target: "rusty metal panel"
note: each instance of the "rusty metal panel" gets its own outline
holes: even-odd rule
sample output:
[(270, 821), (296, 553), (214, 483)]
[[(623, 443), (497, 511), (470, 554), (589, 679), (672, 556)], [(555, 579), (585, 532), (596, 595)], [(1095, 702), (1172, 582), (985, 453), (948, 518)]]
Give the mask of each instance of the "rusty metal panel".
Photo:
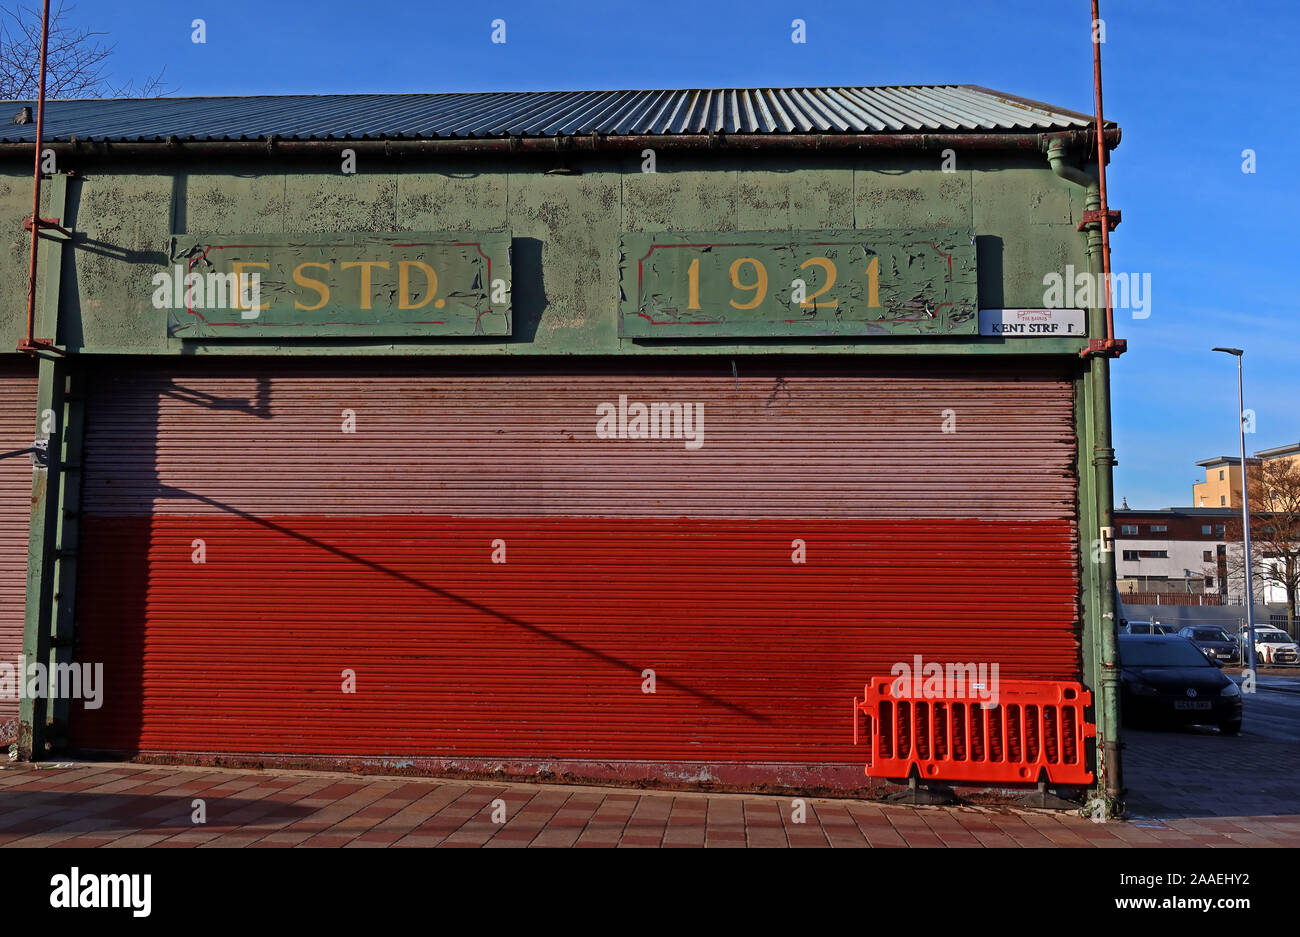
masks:
[[(29, 360), (0, 360), (0, 664), (15, 667), (22, 654), (26, 593), (26, 580), (32, 488), (33, 463), (29, 454), (22, 452), (32, 445), (36, 420), (37, 392), (36, 368)], [(16, 729), (18, 700), (0, 692), (0, 741), (6, 741)]]
[[(78, 654), (105, 662), (106, 693), (117, 705), (76, 713), (70, 732), (77, 748), (432, 760), (441, 766), (562, 765), (582, 776), (684, 778), (780, 776), (797, 785), (862, 775), (843, 703), (872, 674), (912, 655), (1000, 660), (1007, 678), (1078, 679), (1077, 552), (1072, 384), (1058, 366), (1028, 361), (1015, 370), (932, 360), (903, 365), (741, 359), (734, 375), (727, 363), (501, 363), (490, 370), (451, 361), (432, 368), (299, 367), (279, 361), (252, 368), (192, 360), (182, 374), (138, 367), (95, 377), (88, 420)], [(704, 407), (700, 446), (685, 432), (638, 436), (636, 404), (659, 400)], [(343, 671), (356, 672), (357, 694), (340, 692)], [(791, 562), (796, 540), (806, 545), (807, 563)], [(657, 691), (644, 692), (645, 670), (655, 670)], [(944, 432), (945, 410), (956, 412), (955, 432)]]
[(619, 335), (626, 338), (757, 338), (846, 335), (867, 336), (944, 335), (967, 336), (978, 334), (975, 240), (970, 229), (912, 231), (879, 229), (868, 231), (625, 233), (621, 236)]
[(507, 336), (511, 333), (509, 234), (464, 231), (456, 234), (406, 232), (399, 234), (363, 233), (297, 234), (176, 235), (171, 238), (171, 265), (154, 276), (154, 308), (168, 308), (168, 334), (185, 338), (262, 338), (361, 336)]

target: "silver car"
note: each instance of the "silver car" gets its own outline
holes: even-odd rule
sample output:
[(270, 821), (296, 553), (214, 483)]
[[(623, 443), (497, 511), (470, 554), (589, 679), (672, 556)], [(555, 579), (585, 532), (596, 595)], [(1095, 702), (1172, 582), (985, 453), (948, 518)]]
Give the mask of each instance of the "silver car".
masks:
[(1274, 628), (1257, 626), (1255, 630), (1257, 660), (1261, 663), (1284, 664), (1300, 664), (1300, 646), (1284, 631)]

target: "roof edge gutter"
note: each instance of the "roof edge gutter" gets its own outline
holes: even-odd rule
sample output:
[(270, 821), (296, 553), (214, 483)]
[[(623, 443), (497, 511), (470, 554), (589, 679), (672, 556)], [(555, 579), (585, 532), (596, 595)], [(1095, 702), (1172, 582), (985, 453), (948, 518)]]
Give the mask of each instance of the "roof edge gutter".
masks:
[[(1094, 128), (1049, 132), (890, 133), (886, 134), (743, 134), (574, 135), (568, 136), (417, 140), (283, 140), (275, 137), (245, 141), (184, 141), (173, 137), (163, 141), (47, 141), (43, 144), (61, 157), (96, 160), (108, 159), (201, 157), (250, 158), (277, 156), (301, 158), (337, 159), (342, 149), (352, 149), (359, 155), (381, 155), (387, 157), (504, 154), (543, 154), (638, 150), (643, 149), (833, 151), (894, 150), (939, 151), (944, 149), (1045, 152), (1053, 140), (1070, 149), (1092, 149), (1098, 144)], [(31, 155), (31, 143), (0, 143), (0, 158)], [(1105, 129), (1103, 143), (1107, 150), (1119, 145), (1121, 133), (1118, 127)]]

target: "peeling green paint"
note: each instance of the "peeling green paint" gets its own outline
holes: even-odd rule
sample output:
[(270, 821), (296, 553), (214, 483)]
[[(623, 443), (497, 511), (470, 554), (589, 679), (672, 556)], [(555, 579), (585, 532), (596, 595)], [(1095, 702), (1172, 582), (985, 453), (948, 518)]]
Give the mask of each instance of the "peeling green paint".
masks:
[(439, 335), (443, 336), (510, 335), (510, 241), (507, 234), (469, 232), (462, 234), (412, 232), (400, 234), (351, 233), (294, 235), (274, 234), (179, 235), (172, 238), (169, 267), (151, 274), (152, 304), (169, 308), (168, 334), (188, 338), (238, 338)]
[[(974, 233), (979, 308), (1033, 308), (1043, 305), (1043, 275), (1087, 264), (1083, 238), (1074, 228), (1082, 213), (1082, 191), (1052, 174), (1044, 159), (1033, 154), (958, 154), (958, 172), (941, 172), (938, 161), (920, 153), (672, 153), (659, 153), (656, 172), (643, 172), (637, 155), (597, 154), (369, 161), (354, 175), (309, 169), (277, 157), (235, 167), (209, 162), (178, 167), (120, 162), (88, 167), (68, 182), (68, 222), (77, 229), (65, 263), (60, 339), (70, 352), (90, 354), (540, 355), (807, 354), (1075, 354), (1085, 343), (1079, 339), (955, 338), (951, 335), (754, 335), (705, 339), (619, 336), (620, 237), (638, 234), (909, 230), (960, 230)], [(288, 235), (346, 232), (472, 232), (510, 234), (512, 258), (511, 335), (270, 337), (234, 340), (168, 336), (168, 310), (153, 308), (148, 277), (170, 264), (170, 237), (223, 231)], [(7, 251), (0, 247), (0, 276), (20, 284), (25, 274), (24, 215), (29, 211), (30, 178), (13, 168), (0, 178), (0, 221), (11, 233)], [(0, 308), (0, 339), (13, 349), (21, 336), (23, 311), (13, 302)]]
[(620, 336), (655, 338), (935, 335), (972, 335), (978, 332), (975, 246), (970, 231), (873, 230), (869, 232), (835, 231), (656, 234), (625, 234), (622, 239)]

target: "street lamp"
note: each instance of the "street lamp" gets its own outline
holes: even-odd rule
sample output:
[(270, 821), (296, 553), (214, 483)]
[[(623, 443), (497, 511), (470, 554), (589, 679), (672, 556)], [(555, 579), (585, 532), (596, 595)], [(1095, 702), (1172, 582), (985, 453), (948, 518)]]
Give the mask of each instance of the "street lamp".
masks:
[(1256, 669), (1255, 632), (1253, 609), (1253, 589), (1251, 565), (1250, 519), (1248, 493), (1248, 475), (1244, 437), (1245, 414), (1242, 381), (1242, 365), (1243, 349), (1216, 347), (1212, 351), (1233, 355), (1237, 360), (1238, 392), (1238, 417), (1242, 482), (1243, 537), (1245, 578), (1247, 630), (1247, 640), (1249, 659), (1249, 669), (1253, 675)]

